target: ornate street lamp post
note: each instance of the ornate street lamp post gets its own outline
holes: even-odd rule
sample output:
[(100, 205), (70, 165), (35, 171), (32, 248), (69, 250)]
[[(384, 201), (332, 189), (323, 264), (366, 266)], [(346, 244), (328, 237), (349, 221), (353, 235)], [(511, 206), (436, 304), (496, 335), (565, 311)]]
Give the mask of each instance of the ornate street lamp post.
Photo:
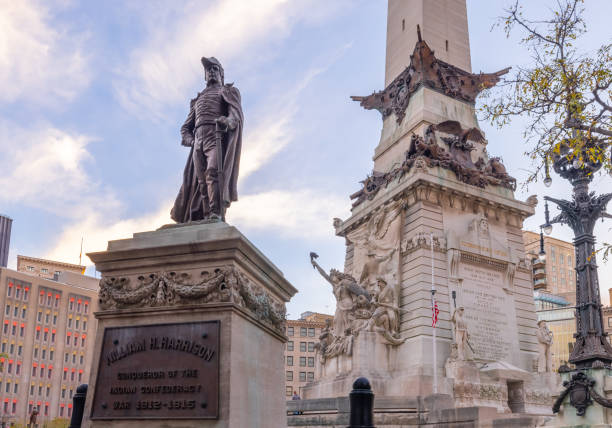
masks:
[[(602, 217), (610, 217), (605, 211), (607, 203), (612, 197), (612, 193), (595, 196), (594, 192), (589, 193), (588, 187), (594, 175), (602, 166), (601, 162), (593, 159), (589, 152), (601, 150), (599, 146), (587, 143), (579, 149), (571, 150), (567, 144), (562, 144), (558, 153), (553, 154), (553, 167), (556, 173), (570, 181), (573, 187), (573, 196), (571, 201), (553, 198), (546, 196), (544, 200), (554, 202), (561, 212), (550, 221), (547, 201), (545, 208), (546, 223), (542, 227), (547, 234), (551, 233), (553, 223), (567, 224), (574, 232), (576, 283), (576, 324), (575, 343), (569, 359), (578, 369), (589, 368), (598, 361), (609, 367), (612, 362), (612, 348), (604, 331), (596, 261), (594, 256), (595, 240), (593, 233), (595, 222)], [(545, 184), (550, 185), (551, 180), (547, 167)]]

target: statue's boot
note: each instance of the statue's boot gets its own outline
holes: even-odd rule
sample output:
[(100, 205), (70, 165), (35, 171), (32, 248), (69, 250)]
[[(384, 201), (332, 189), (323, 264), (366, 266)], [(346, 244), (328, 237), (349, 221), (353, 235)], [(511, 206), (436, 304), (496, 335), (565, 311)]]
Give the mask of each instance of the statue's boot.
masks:
[(209, 218), (214, 219), (221, 220), (221, 214), (219, 202), (219, 194), (220, 190), (219, 187), (218, 174), (217, 169), (211, 168), (206, 170), (206, 181), (208, 198), (210, 210)]

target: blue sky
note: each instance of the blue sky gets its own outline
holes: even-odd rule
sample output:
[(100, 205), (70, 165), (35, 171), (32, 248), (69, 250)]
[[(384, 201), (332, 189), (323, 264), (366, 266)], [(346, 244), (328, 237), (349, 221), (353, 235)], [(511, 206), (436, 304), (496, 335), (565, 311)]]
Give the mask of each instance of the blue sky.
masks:
[[(180, 146), (179, 129), (187, 113), (189, 101), (204, 85), (200, 56), (217, 56), (224, 65), (226, 81), (233, 81), (241, 91), (246, 119), (238, 202), (230, 208), (227, 219), (259, 247), (300, 291), (287, 308), (292, 318), (307, 310), (333, 312), (334, 304), (330, 289), (312, 269), (308, 261), (308, 251), (317, 251), (324, 267), (343, 267), (344, 241), (333, 234), (332, 218), (349, 216), (349, 195), (358, 189), (358, 182), (371, 171), (373, 151), (379, 140), (381, 123), (379, 113), (364, 110), (348, 96), (368, 94), (383, 87), (386, 20), (386, 0), (287, 0), (146, 1), (111, 1), (101, 2), (0, 0), (0, 162), (4, 171), (0, 179), (0, 211), (14, 219), (9, 266), (14, 266), (17, 253), (78, 263), (80, 241), (83, 236), (85, 252), (104, 250), (107, 240), (128, 237), (134, 232), (154, 229), (170, 221), (168, 212), (177, 193), (188, 149)], [(501, 29), (490, 29), (508, 1), (467, 1), (473, 71), (495, 71), (507, 66), (528, 63), (529, 57), (513, 37), (507, 40)], [(512, 175), (522, 180), (528, 167), (519, 120), (501, 131), (481, 122), (489, 142), (489, 153), (502, 156)], [(581, 42), (590, 51), (612, 38), (611, 30), (596, 17), (612, 16), (612, 1), (588, 0), (586, 16), (590, 29)], [(527, 11), (543, 17), (550, 2), (530, 2)], [(568, 195), (569, 187), (556, 178), (548, 195)], [(603, 291), (611, 286), (612, 268), (604, 265), (600, 275)], [(517, 191), (518, 199), (543, 192), (544, 187), (538, 184)], [(612, 241), (609, 224), (601, 224), (596, 231), (599, 241)], [(536, 215), (525, 223), (534, 231), (543, 218), (541, 205)], [(568, 228), (556, 226), (552, 236), (570, 239)], [(597, 178), (598, 189), (610, 188), (610, 177)]]

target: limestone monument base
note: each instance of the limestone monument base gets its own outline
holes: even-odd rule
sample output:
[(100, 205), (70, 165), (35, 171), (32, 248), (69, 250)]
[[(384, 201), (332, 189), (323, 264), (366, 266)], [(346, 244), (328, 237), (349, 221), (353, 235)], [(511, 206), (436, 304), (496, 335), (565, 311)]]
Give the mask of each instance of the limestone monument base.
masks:
[(91, 378), (84, 416), (84, 427), (187, 427), (245, 427), (278, 428), (286, 426), (283, 356), (285, 304), (296, 291), (277, 268), (236, 229), (222, 222), (170, 226), (153, 232), (136, 233), (133, 238), (109, 242), (107, 251), (89, 254), (102, 274), (100, 285), (100, 311), (95, 314), (98, 324)]

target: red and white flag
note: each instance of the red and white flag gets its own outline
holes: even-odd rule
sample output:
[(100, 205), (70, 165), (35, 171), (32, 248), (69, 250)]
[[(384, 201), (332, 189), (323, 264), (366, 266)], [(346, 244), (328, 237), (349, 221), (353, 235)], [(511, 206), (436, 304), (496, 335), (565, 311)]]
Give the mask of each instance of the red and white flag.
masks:
[(434, 299), (432, 299), (432, 327), (436, 328), (435, 327), (438, 320), (439, 309), (438, 308), (437, 301)]

